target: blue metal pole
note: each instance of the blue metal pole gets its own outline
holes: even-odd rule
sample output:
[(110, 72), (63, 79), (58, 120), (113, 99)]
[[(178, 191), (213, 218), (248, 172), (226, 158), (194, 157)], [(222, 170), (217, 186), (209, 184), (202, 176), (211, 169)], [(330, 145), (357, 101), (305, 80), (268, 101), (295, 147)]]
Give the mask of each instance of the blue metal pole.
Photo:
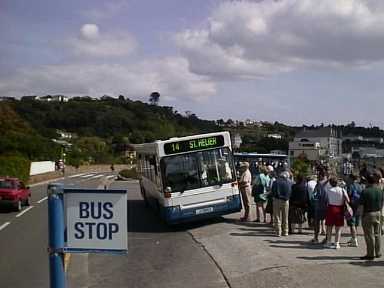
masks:
[(64, 249), (64, 218), (63, 195), (63, 185), (58, 183), (53, 183), (48, 185), (48, 213), (49, 243), (49, 249), (48, 247), (49, 254), (50, 276), (50, 288), (65, 288), (65, 281), (64, 258), (63, 247)]

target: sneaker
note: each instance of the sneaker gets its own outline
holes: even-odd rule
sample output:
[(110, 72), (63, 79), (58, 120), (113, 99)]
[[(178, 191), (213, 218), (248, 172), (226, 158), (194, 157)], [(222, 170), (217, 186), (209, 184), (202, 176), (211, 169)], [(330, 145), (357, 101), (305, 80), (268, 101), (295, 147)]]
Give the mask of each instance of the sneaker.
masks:
[(321, 244), (326, 244), (327, 242), (327, 238), (324, 238), (321, 242)]
[(331, 249), (334, 248), (334, 244), (330, 243), (326, 243), (322, 246), (325, 248)]
[(351, 247), (358, 247), (358, 244), (357, 239), (350, 239), (352, 240), (348, 241), (348, 246)]
[(310, 243), (313, 244), (319, 244), (319, 240), (314, 238), (310, 240)]
[(335, 243), (334, 248), (336, 249), (340, 249), (340, 244), (339, 243)]
[(362, 260), (370, 260), (368, 261), (374, 260), (374, 257), (372, 257), (367, 255), (359, 258)]

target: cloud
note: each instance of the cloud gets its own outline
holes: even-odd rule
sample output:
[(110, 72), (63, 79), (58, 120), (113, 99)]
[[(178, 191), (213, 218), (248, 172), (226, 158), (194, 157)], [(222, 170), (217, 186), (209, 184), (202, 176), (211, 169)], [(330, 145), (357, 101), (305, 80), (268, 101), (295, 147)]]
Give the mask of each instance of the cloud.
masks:
[(317, 67), (321, 66), (334, 67), (366, 67), (377, 62), (384, 60), (384, 5), (381, 1), (367, 0), (324, 0), (320, 1), (304, 0), (283, 0), (279, 1), (266, 0), (262, 1), (239, 1), (223, 2), (214, 9), (204, 29), (192, 29), (180, 32), (175, 37), (175, 41), (181, 52), (188, 60), (192, 72), (222, 79), (245, 78), (257, 78), (305, 67)]
[(114, 17), (123, 11), (128, 8), (129, 5), (128, 5), (127, 1), (113, 0), (115, 1), (107, 1), (102, 4), (102, 7), (96, 8), (92, 8), (82, 11), (81, 12), (82, 15), (87, 18), (96, 21), (108, 19)]
[(87, 40), (94, 40), (99, 38), (99, 29), (97, 25), (95, 24), (84, 24), (81, 28), (80, 30), (81, 34), (82, 37)]
[(109, 33), (101, 33), (97, 24), (84, 24), (80, 29), (79, 37), (74, 37), (66, 41), (66, 45), (70, 48), (75, 56), (88, 58), (95, 57), (118, 57), (132, 54), (137, 48), (137, 41), (130, 34), (125, 32)]
[(158, 91), (162, 94), (162, 99), (169, 100), (177, 99), (181, 101), (199, 101), (216, 93), (216, 85), (204, 77), (189, 72), (188, 63), (184, 58), (164, 58), (151, 61), (143, 61), (130, 65), (108, 64), (81, 64), (59, 65), (48, 65), (23, 69), (4, 79), (0, 79), (0, 95), (15, 95), (13, 96), (55, 94), (100, 96), (106, 94), (114, 96), (122, 94), (127, 96), (146, 100), (151, 92)]

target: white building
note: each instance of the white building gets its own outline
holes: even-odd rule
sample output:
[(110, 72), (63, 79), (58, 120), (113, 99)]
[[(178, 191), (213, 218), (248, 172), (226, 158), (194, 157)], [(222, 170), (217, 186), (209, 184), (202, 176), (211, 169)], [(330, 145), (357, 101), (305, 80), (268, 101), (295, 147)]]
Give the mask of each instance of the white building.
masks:
[(289, 143), (289, 156), (291, 160), (298, 157), (302, 155), (306, 156), (308, 160), (314, 161), (323, 158), (332, 158), (340, 156), (342, 152), (342, 140), (335, 129), (331, 127), (325, 127), (318, 129), (305, 129), (298, 133), (296, 135), (293, 141)]
[(232, 147), (235, 149), (239, 149), (242, 143), (242, 139), (240, 134), (238, 133), (237, 133), (231, 137), (232, 143)]
[(267, 134), (267, 138), (282, 139), (283, 138), (282, 135), (278, 134)]

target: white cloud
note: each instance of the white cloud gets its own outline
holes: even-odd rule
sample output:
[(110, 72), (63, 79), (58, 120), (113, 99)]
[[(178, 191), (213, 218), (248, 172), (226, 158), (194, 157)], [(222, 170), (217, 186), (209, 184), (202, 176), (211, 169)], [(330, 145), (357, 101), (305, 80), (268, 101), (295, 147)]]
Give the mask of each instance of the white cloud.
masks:
[(96, 21), (107, 19), (114, 17), (129, 7), (127, 1), (115, 0), (111, 1), (105, 1), (102, 5), (101, 7), (97, 7), (91, 8), (87, 10), (81, 11), (81, 14), (87, 18), (88, 18), (92, 20), (98, 20)]
[(80, 30), (81, 34), (82, 37), (87, 40), (93, 40), (99, 38), (99, 29), (97, 25), (95, 24), (84, 24), (81, 28)]
[(189, 72), (187, 60), (180, 58), (164, 58), (151, 61), (143, 61), (130, 65), (108, 64), (82, 64), (60, 65), (49, 65), (25, 69), (21, 70), (5, 79), (0, 79), (0, 95), (42, 95), (49, 94), (82, 95), (100, 96), (106, 94), (116, 96), (120, 94), (146, 100), (151, 92), (156, 91), (160, 92), (164, 100), (178, 99), (179, 100), (198, 101), (214, 94), (217, 91), (215, 85), (204, 77), (193, 74)]
[(130, 55), (137, 49), (137, 41), (128, 33), (105, 33), (101, 32), (97, 24), (85, 24), (81, 27), (79, 36), (66, 41), (66, 43), (73, 51), (74, 55), (87, 58), (94, 57), (116, 57)]
[(279, 1), (265, 0), (263, 1), (234, 1), (221, 3), (212, 13), (205, 28), (197, 30), (192, 29), (178, 33), (175, 38), (176, 42), (182, 53), (189, 61), (191, 70), (196, 73), (221, 78), (256, 78), (271, 74), (309, 66), (355, 67), (366, 66), (384, 60), (384, 5), (381, 1), (369, 0), (324, 0), (320, 1), (306, 0), (283, 0)]

